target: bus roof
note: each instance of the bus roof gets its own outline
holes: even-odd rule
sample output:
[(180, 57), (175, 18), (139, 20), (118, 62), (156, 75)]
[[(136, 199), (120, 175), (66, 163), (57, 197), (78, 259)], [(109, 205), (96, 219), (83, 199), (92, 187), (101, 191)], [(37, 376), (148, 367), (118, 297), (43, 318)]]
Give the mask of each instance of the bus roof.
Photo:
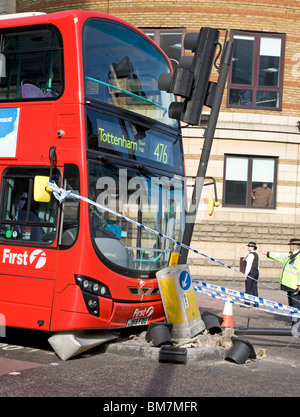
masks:
[[(127, 22), (112, 15), (106, 14), (105, 13), (86, 10), (71, 9), (67, 10), (50, 13), (38, 12), (29, 12), (10, 14), (4, 15), (0, 15), (0, 19), (4, 24), (7, 19), (9, 27), (13, 24), (13, 20), (18, 19), (18, 26), (21, 24), (25, 25), (39, 23), (45, 23), (59, 19), (62, 19), (66, 17), (71, 17), (79, 19), (85, 19), (91, 17), (99, 17), (106, 18), (114, 20), (125, 23), (126, 25), (134, 27), (134, 26)], [(24, 22), (20, 20), (24, 18)]]
[(141, 31), (133, 25), (115, 16), (100, 12), (85, 10), (72, 9), (50, 13), (38, 12), (29, 12), (10, 14), (4, 15), (0, 15), (0, 28), (10, 27), (15, 26), (24, 26), (37, 24), (50, 23), (54, 23), (60, 20), (67, 18), (75, 19), (82, 22), (89, 18), (96, 17), (113, 20), (118, 22), (123, 23), (132, 28), (136, 30)]
[[(15, 26), (24, 26), (36, 24), (51, 23), (55, 24), (60, 20), (67, 18), (71, 18), (76, 19), (77, 22), (82, 22), (86, 19), (96, 17), (105, 19), (109, 19), (117, 22), (122, 23), (138, 32), (144, 36), (148, 37), (149, 42), (156, 46), (155, 42), (150, 38), (142, 31), (138, 28), (130, 23), (113, 15), (95, 11), (74, 9), (69, 9), (71, 10), (67, 10), (50, 13), (38, 12), (29, 12), (10, 14), (4, 15), (0, 15), (0, 29), (3, 28)], [(168, 57), (164, 52), (165, 51), (160, 50), (161, 52), (169, 63), (170, 67), (172, 67)]]
[(40, 15), (43, 15), (47, 13), (41, 12), (25, 12), (23, 13), (6, 14), (0, 15), (0, 20), (4, 20), (20, 18), (25, 17)]

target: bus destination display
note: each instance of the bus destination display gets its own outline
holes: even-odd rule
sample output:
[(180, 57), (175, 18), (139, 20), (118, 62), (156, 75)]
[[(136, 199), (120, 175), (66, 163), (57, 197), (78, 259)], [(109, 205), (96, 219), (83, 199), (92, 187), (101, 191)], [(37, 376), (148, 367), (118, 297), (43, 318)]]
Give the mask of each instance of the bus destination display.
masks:
[(122, 153), (126, 153), (147, 159), (162, 164), (172, 166), (174, 165), (173, 158), (173, 144), (168, 140), (161, 138), (154, 137), (148, 138), (147, 137), (142, 140), (132, 140), (128, 138), (126, 139), (124, 135), (120, 136), (108, 131), (101, 127), (98, 127), (98, 147), (107, 150), (114, 150)]

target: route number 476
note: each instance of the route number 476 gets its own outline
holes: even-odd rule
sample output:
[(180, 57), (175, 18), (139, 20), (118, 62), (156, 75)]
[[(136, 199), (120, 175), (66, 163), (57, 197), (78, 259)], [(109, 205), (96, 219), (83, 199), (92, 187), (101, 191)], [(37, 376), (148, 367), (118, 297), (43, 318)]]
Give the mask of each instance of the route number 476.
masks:
[(157, 162), (161, 162), (165, 164), (167, 164), (168, 161), (167, 146), (162, 143), (158, 143), (155, 149), (154, 154), (156, 158)]

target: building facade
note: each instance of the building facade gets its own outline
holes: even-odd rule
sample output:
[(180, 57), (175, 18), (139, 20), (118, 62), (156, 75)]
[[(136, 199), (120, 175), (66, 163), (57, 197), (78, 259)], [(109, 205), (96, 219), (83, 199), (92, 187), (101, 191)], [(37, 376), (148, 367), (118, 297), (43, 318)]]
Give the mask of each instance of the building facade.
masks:
[[(107, 0), (103, 1), (89, 0), (74, 1), (64, 0), (16, 0), (16, 12), (36, 11), (51, 12), (72, 9), (93, 10), (111, 14), (127, 21), (140, 28), (160, 44), (175, 64), (184, 52), (182, 41), (186, 33), (199, 31), (202, 26), (220, 28), (222, 43), (228, 29), (227, 36), (235, 41), (234, 55), (223, 99), (206, 175), (215, 178), (219, 205), (212, 215), (208, 215), (208, 196), (213, 193), (213, 186), (204, 187), (191, 246), (199, 251), (232, 267), (239, 271), (241, 258), (247, 254), (246, 246), (249, 241), (255, 241), (259, 247), (269, 250), (288, 251), (289, 238), (300, 237), (300, 28), (300, 2), (289, 0), (192, 0), (188, 2), (179, 0)], [(190, 253), (188, 261), (192, 275), (205, 280), (218, 281), (223, 284), (244, 281), (242, 276), (204, 257)], [(198, 127), (185, 127), (183, 131), (188, 184), (194, 183), (202, 148), (204, 128), (202, 124)], [(260, 270), (260, 281), (277, 284), (282, 266), (267, 259), (261, 255)], [(217, 81), (217, 71), (212, 72), (212, 80)], [(193, 187), (189, 186), (189, 196)], [(210, 113), (208, 108), (203, 113)]]
[(10, 14), (15, 13), (16, 9), (16, 0), (0, 0), (0, 14)]

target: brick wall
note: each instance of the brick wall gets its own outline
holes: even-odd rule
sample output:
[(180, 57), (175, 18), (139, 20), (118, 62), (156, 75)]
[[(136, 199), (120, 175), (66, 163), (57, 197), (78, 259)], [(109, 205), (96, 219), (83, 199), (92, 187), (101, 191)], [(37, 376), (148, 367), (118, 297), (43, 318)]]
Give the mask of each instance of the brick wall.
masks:
[[(248, 252), (246, 247), (249, 241), (255, 241), (258, 246), (257, 252), (260, 258), (260, 278), (263, 282), (276, 284), (279, 280), (282, 267), (280, 263), (270, 260), (260, 253), (260, 249), (264, 248), (269, 251), (277, 251), (288, 252), (288, 242), (293, 236), (294, 224), (283, 224), (278, 227), (274, 228), (274, 225), (256, 222), (228, 221), (219, 222), (219, 221), (208, 220), (204, 222), (195, 225), (192, 246), (200, 252), (229, 266), (239, 271), (240, 269), (240, 258), (244, 258)], [(203, 256), (195, 254), (191, 252), (189, 256), (188, 261), (191, 273), (195, 277), (199, 277), (204, 280), (210, 280), (222, 282), (243, 282), (243, 277), (238, 273), (224, 267)]]
[[(180, 27), (186, 28), (187, 32), (199, 30), (201, 26), (209, 26), (221, 28), (286, 33), (286, 55), (284, 77), (285, 95), (282, 115), (293, 115), (298, 116), (300, 112), (299, 92), (300, 86), (300, 8), (299, 1), (263, 0), (241, 0), (237, 1), (219, 0), (202, 1), (196, 0), (185, 1), (175, 0), (152, 0), (148, 1), (138, 0), (106, 0), (102, 1), (90, 0), (73, 1), (67, 0), (17, 0), (17, 12), (32, 11), (38, 11), (51, 12), (72, 9), (94, 10), (115, 15), (139, 27), (165, 28)], [(233, 108), (232, 112), (241, 111)]]
[[(247, 254), (246, 245), (250, 240), (256, 242), (259, 248), (263, 247), (267, 250), (287, 252), (289, 239), (300, 235), (300, 188), (299, 135), (296, 125), (297, 118), (287, 118), (275, 116), (254, 114), (245, 115), (238, 113), (221, 112), (216, 130), (207, 171), (207, 175), (216, 178), (218, 201), (222, 203), (224, 163), (224, 153), (243, 155), (261, 155), (278, 157), (278, 169), (276, 209), (246, 209), (225, 207), (221, 206), (216, 208), (212, 216), (208, 216), (208, 194), (213, 194), (213, 186), (204, 187), (191, 246), (195, 249), (228, 265), (239, 269), (239, 259)], [(201, 150), (203, 143), (203, 128), (190, 128), (185, 130), (184, 144), (187, 176), (192, 177), (196, 175)], [(190, 266), (191, 272), (194, 276), (203, 275), (214, 280), (240, 280), (240, 276), (225, 268), (190, 253), (188, 262)], [(262, 256), (260, 265), (262, 276), (269, 281), (277, 282), (280, 276), (281, 265)], [(188, 188), (190, 197), (192, 190)]]

